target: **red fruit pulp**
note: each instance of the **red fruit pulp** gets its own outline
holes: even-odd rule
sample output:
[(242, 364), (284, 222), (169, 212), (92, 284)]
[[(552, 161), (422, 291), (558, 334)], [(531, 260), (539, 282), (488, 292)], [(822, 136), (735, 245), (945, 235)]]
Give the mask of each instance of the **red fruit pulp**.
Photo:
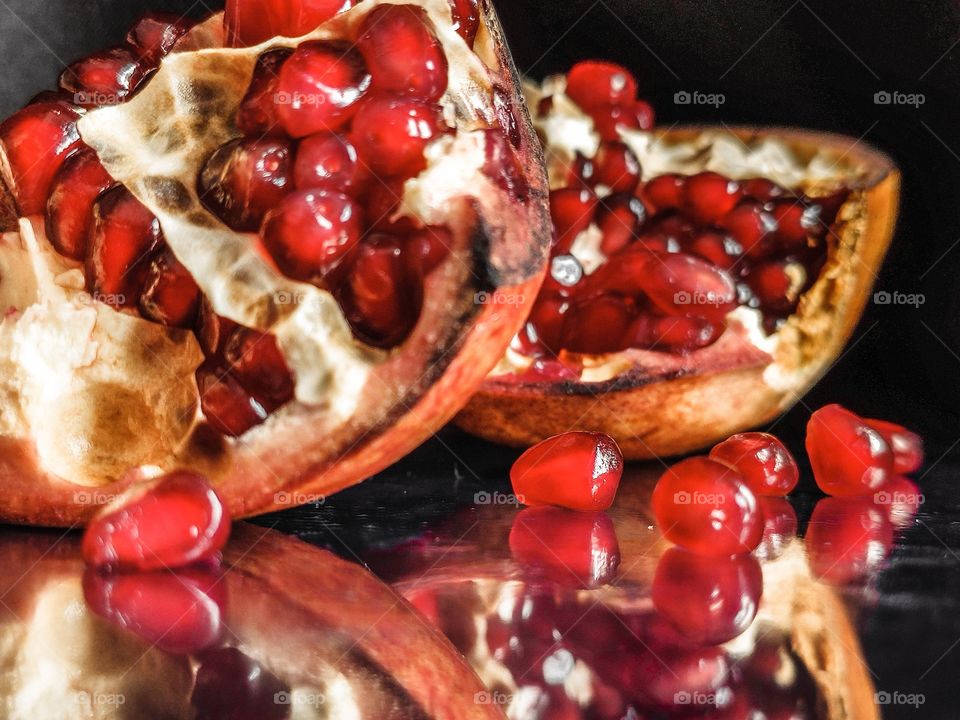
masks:
[(135, 571), (178, 568), (214, 556), (226, 544), (230, 531), (230, 516), (216, 492), (203, 477), (189, 471), (176, 471), (160, 478), (109, 505), (90, 522), (83, 537), (82, 552), (85, 562), (92, 567)]
[(290, 705), (277, 700), (282, 697), (289, 697), (291, 689), (271, 672), (235, 647), (222, 647), (205, 652), (201, 657), (190, 701), (196, 713), (196, 720), (284, 720), (290, 716)]
[(193, 326), (196, 319), (201, 299), (201, 292), (193, 278), (187, 270), (169, 250), (165, 250), (153, 260), (147, 272), (144, 288), (139, 300), (139, 308), (144, 317), (168, 326), (185, 328)]
[(881, 565), (892, 547), (893, 531), (887, 509), (874, 503), (871, 497), (836, 497), (822, 499), (817, 503), (809, 523), (805, 540), (811, 568), (818, 577), (832, 584), (847, 584), (862, 580)]
[(255, 66), (250, 86), (239, 107), (237, 117), (237, 127), (247, 136), (261, 137), (265, 135), (274, 135), (282, 132), (278, 115), (278, 102), (281, 98), (278, 95), (279, 75), (282, 67), (293, 51), (285, 48), (268, 51), (260, 55)]
[(521, 165), (507, 136), (500, 129), (491, 128), (482, 131), (484, 136), (485, 161), (483, 171), (496, 185), (507, 192), (515, 199), (522, 202), (528, 200), (529, 188), (524, 169)]
[(894, 455), (881, 434), (869, 426), (863, 419), (839, 405), (833, 404), (823, 407), (812, 414), (807, 426), (806, 446), (817, 485), (828, 495), (847, 496), (872, 494), (883, 486), (893, 474)]
[(461, 36), (469, 47), (473, 48), (474, 42), (479, 29), (480, 21), (480, 16), (477, 0), (450, 0), (451, 10), (455, 29)]
[(101, 51), (73, 63), (64, 70), (60, 77), (60, 87), (73, 95), (73, 102), (79, 106), (90, 107), (117, 104), (125, 101), (134, 92), (145, 76), (145, 68), (131, 49), (124, 47), (117, 47)]
[(732, 211), (742, 197), (742, 192), (738, 183), (717, 173), (710, 171), (705, 171), (687, 178), (685, 183), (683, 200), (685, 209), (695, 221), (703, 223), (717, 223), (725, 216)]
[(294, 396), (294, 379), (274, 336), (270, 334), (247, 328), (237, 328), (230, 336), (225, 345), (223, 355), (233, 377), (269, 412), (289, 402)]
[(668, 540), (693, 552), (714, 556), (723, 556), (749, 552), (756, 548), (762, 537), (763, 519), (755, 496), (737, 471), (725, 465), (705, 457), (693, 457), (679, 462), (668, 469), (659, 479), (652, 498), (653, 512), (660, 530)]
[(923, 465), (924, 457), (923, 442), (921, 437), (902, 426), (891, 422), (869, 418), (865, 422), (882, 436), (894, 454), (894, 463), (893, 468), (895, 473), (911, 473), (917, 471)]
[(656, 211), (674, 210), (680, 207), (683, 201), (686, 180), (685, 176), (673, 174), (665, 174), (648, 180), (644, 185), (642, 191), (644, 199), (652, 205)]
[(760, 495), (787, 495), (794, 489), (799, 479), (799, 469), (795, 460), (783, 443), (773, 435), (757, 432), (749, 432), (734, 435), (714, 447), (709, 454), (710, 458), (731, 466), (740, 472), (747, 484), (754, 493)]
[(600, 511), (608, 509), (613, 503), (623, 470), (623, 456), (612, 438), (602, 433), (580, 432), (569, 432), (545, 440), (528, 449), (514, 463), (510, 471), (512, 487), (519, 501), (528, 505), (555, 505), (581, 511)]
[(293, 172), (295, 187), (300, 190), (309, 190), (318, 189), (355, 194), (361, 191), (368, 179), (368, 172), (359, 160), (356, 148), (345, 136), (332, 133), (322, 133), (305, 138), (300, 144), (297, 149)]
[(136, 51), (138, 58), (149, 67), (155, 65), (172, 50), (177, 41), (190, 29), (192, 23), (187, 19), (172, 13), (152, 12), (143, 15), (131, 28), (126, 37), (127, 44)]
[(264, 422), (268, 415), (264, 407), (218, 364), (209, 362), (201, 365), (196, 374), (202, 412), (207, 422), (218, 432), (224, 435), (234, 437), (241, 435), (251, 428)]
[(94, 204), (98, 196), (113, 185), (114, 181), (103, 167), (94, 151), (89, 148), (82, 148), (68, 157), (53, 179), (47, 204), (45, 230), (48, 238), (59, 253), (74, 260), (82, 261), (86, 256), (88, 238), (92, 221)]
[(227, 0), (225, 5), (224, 22), (228, 44), (234, 47), (246, 47), (259, 44), (274, 37), (298, 37), (310, 32), (327, 20), (351, 6), (350, 0)]
[(715, 266), (691, 255), (677, 254), (663, 254), (647, 264), (647, 275), (640, 280), (648, 297), (661, 311), (669, 315), (688, 315), (705, 318), (710, 321), (722, 323), (726, 315), (737, 306), (737, 292), (735, 283), (729, 275)]
[(631, 103), (636, 99), (637, 91), (636, 81), (628, 69), (616, 64), (602, 61), (588, 60), (577, 63), (572, 67), (567, 76), (566, 94), (578, 105), (587, 111), (608, 106), (623, 106)]
[(619, 352), (629, 347), (629, 330), (634, 319), (633, 312), (623, 299), (612, 295), (591, 298), (572, 304), (565, 314), (560, 335), (560, 346), (573, 352), (598, 354)]
[(386, 95), (373, 97), (362, 104), (354, 119), (351, 137), (363, 161), (376, 173), (391, 177), (414, 177), (427, 166), (423, 153), (426, 145), (444, 131), (445, 126), (440, 106), (413, 98)]
[(602, 237), (600, 249), (606, 255), (613, 255), (630, 244), (637, 239), (638, 233), (646, 215), (645, 207), (639, 199), (627, 193), (611, 195), (600, 201), (600, 206), (595, 218), (595, 222), (601, 233)]
[(571, 187), (555, 191), (550, 194), (550, 210), (556, 236), (555, 248), (557, 253), (562, 254), (568, 252), (577, 236), (589, 227), (593, 220), (598, 201), (593, 192), (587, 188)]

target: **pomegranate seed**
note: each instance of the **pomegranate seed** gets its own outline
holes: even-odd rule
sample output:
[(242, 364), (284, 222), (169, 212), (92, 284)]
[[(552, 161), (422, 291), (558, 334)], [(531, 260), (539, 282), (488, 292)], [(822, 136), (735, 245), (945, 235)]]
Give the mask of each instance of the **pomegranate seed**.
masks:
[(600, 249), (606, 255), (612, 255), (625, 247), (635, 240), (646, 215), (646, 210), (642, 202), (631, 194), (618, 194), (606, 197), (600, 201), (600, 208), (596, 216), (596, 223), (602, 235)]
[(203, 477), (189, 471), (176, 471), (132, 491), (101, 511), (89, 524), (83, 538), (82, 552), (85, 563), (94, 567), (136, 571), (178, 568), (216, 555), (226, 543), (230, 532), (229, 513), (216, 492)]
[(775, 201), (771, 212), (777, 223), (778, 228), (777, 235), (781, 242), (791, 249), (805, 246), (810, 235), (817, 234), (822, 228), (820, 221), (820, 208), (816, 205), (807, 206), (793, 197)]
[(641, 279), (645, 293), (660, 310), (670, 315), (695, 315), (717, 323), (722, 323), (726, 315), (737, 306), (737, 294), (736, 285), (727, 273), (711, 264), (690, 255), (682, 254), (660, 255), (657, 260), (647, 263), (647, 275)]
[(684, 210), (697, 222), (707, 224), (716, 223), (733, 210), (742, 197), (742, 192), (738, 183), (714, 172), (706, 171), (686, 178), (684, 192)]
[(875, 504), (868, 497), (836, 497), (822, 499), (817, 503), (809, 522), (805, 539), (805, 543), (812, 571), (821, 579), (832, 584), (842, 585), (862, 580), (881, 564), (891, 549), (893, 538), (893, 529), (885, 508)]
[(411, 233), (407, 238), (407, 249), (404, 251), (419, 263), (419, 272), (422, 276), (426, 276), (436, 268), (449, 254), (454, 242), (452, 234), (447, 228), (439, 226), (429, 226)]
[(94, 151), (89, 148), (81, 148), (67, 158), (53, 179), (47, 204), (45, 229), (48, 238), (59, 253), (74, 260), (82, 261), (86, 255), (88, 238), (92, 222), (93, 206), (98, 196), (115, 183), (103, 167)]
[[(714, 647), (700, 648), (682, 648), (672, 647), (654, 653), (647, 651), (646, 667), (640, 666), (641, 674), (635, 687), (644, 687), (646, 695), (653, 704), (669, 711), (667, 717), (678, 717), (688, 706), (681, 701), (687, 697), (698, 695), (703, 698), (699, 712), (707, 712), (716, 719), (719, 704), (728, 696), (724, 689), (729, 681), (732, 670), (723, 649)], [(646, 683), (643, 678), (650, 678)]]
[(261, 404), (248, 393), (238, 382), (219, 367), (210, 363), (206, 363), (197, 370), (197, 381), (200, 397), (201, 409), (207, 422), (219, 433), (233, 437), (238, 437), (253, 427), (265, 421), (268, 414)]
[(406, 179), (401, 177), (385, 179), (377, 177), (375, 182), (370, 183), (363, 195), (362, 204), (365, 209), (365, 219), (372, 230), (391, 233), (403, 234), (412, 232), (417, 229), (412, 219), (406, 215), (396, 216), (401, 209), (401, 204), (404, 194), (404, 184)]
[(663, 236), (674, 241), (678, 244), (691, 238), (696, 234), (698, 229), (681, 215), (670, 212), (659, 214), (652, 218), (646, 229), (649, 233)]
[(164, 250), (151, 264), (147, 272), (144, 290), (139, 301), (140, 312), (147, 318), (168, 326), (185, 328), (193, 325), (196, 319), (201, 297), (200, 289), (188, 271), (169, 250)]
[(73, 95), (75, 104), (86, 107), (92, 107), (117, 104), (125, 101), (134, 92), (145, 76), (145, 69), (131, 50), (125, 47), (118, 47), (101, 51), (68, 66), (61, 75), (59, 81), (60, 87)]
[(293, 155), (291, 144), (283, 139), (237, 139), (224, 144), (208, 159), (201, 172), (198, 190), (202, 203), (232, 229), (242, 232), (253, 232), (259, 229), (265, 215), (278, 205), (291, 190)]
[(799, 263), (782, 260), (761, 262), (751, 268), (746, 278), (747, 284), (763, 309), (768, 312), (787, 315), (795, 309), (800, 291), (806, 282), (805, 272)]
[(206, 357), (222, 358), (224, 348), (228, 339), (234, 330), (239, 326), (233, 321), (218, 315), (214, 312), (208, 301), (202, 300), (199, 309), (197, 323), (196, 334), (201, 347)]
[(555, 252), (562, 253), (568, 252), (576, 238), (592, 224), (598, 202), (597, 198), (592, 191), (587, 188), (570, 187), (550, 192), (550, 210), (556, 236)]
[(622, 130), (651, 130), (654, 124), (654, 114), (652, 108), (647, 102), (638, 101), (632, 105), (622, 106), (617, 105), (594, 109), (590, 112), (596, 131), (602, 140), (611, 142), (620, 140)]
[(446, 91), (448, 66), (442, 47), (436, 37), (427, 13), (423, 8), (412, 5), (388, 5), (378, 6), (367, 15), (360, 27), (357, 45), (365, 60), (372, 76), (374, 90), (381, 92), (408, 95), (427, 101), (438, 101)]
[(262, 234), (264, 245), (283, 273), (294, 279), (308, 281), (319, 281), (339, 264), (356, 245), (362, 232), (359, 206), (350, 198), (343, 194), (324, 191), (300, 191), (287, 196), (264, 220)]
[(88, 570), (83, 577), (84, 598), (94, 613), (145, 640), (150, 646), (175, 655), (190, 655), (202, 652), (215, 645), (222, 639), (227, 601), (226, 587), (220, 574), (208, 568), (184, 568), (175, 573), (159, 571), (124, 574), (104, 574)]
[(884, 440), (891, 449), (894, 456), (893, 470), (897, 473), (911, 473), (917, 471), (923, 465), (924, 457), (923, 442), (921, 437), (902, 426), (891, 422), (875, 419), (868, 419), (864, 421), (882, 436)]
[(656, 211), (673, 210), (680, 208), (684, 200), (686, 177), (675, 174), (665, 174), (647, 181), (644, 185), (642, 191), (643, 197)]
[(565, 317), (570, 305), (565, 298), (550, 298), (540, 297), (532, 310), (527, 325), (527, 332), (532, 335), (536, 343), (554, 352), (558, 352), (561, 348), (561, 334)]
[(277, 115), (284, 129), (291, 137), (300, 138), (321, 132), (335, 132), (344, 126), (357, 111), (358, 105), (370, 87), (371, 77), (359, 52), (346, 42), (309, 41), (301, 44), (280, 68), (277, 86)]
[(737, 241), (730, 237), (714, 231), (707, 230), (696, 235), (692, 240), (685, 244), (685, 249), (689, 252), (702, 258), (724, 270), (732, 270), (738, 263), (743, 253), (743, 248)]
[(529, 505), (554, 505), (582, 511), (606, 510), (612, 505), (623, 470), (623, 457), (615, 441), (606, 434), (586, 432), (568, 432), (544, 440), (525, 451), (512, 466), (510, 476), (514, 492), (520, 502)]
[(269, 134), (280, 134), (282, 130), (278, 114), (279, 75), (283, 65), (292, 54), (290, 49), (275, 49), (260, 55), (255, 66), (251, 83), (239, 107), (237, 117), (237, 126), (245, 135), (258, 137)]
[(536, 573), (565, 585), (595, 587), (610, 582), (616, 575), (620, 560), (620, 552), (614, 527), (609, 517), (603, 512), (579, 512), (553, 507), (535, 507), (522, 510), (514, 519), (509, 539), (511, 554), (516, 561)]
[(561, 331), (561, 347), (571, 352), (591, 354), (600, 354), (620, 352), (630, 346), (628, 332), (635, 315), (623, 300), (611, 294), (576, 302), (566, 312)]
[(441, 106), (411, 98), (388, 96), (377, 96), (364, 103), (354, 119), (352, 138), (362, 158), (374, 172), (393, 177), (414, 177), (427, 166), (423, 154), (426, 145), (445, 130)]
[(897, 528), (904, 528), (909, 527), (920, 506), (924, 501), (924, 496), (918, 486), (908, 478), (901, 475), (895, 475), (885, 484), (884, 488), (872, 496), (876, 504), (888, 507), (890, 520)]
[(730, 466), (738, 471), (752, 491), (758, 495), (788, 495), (796, 486), (799, 479), (799, 469), (795, 460), (789, 451), (778, 438), (767, 433), (754, 432), (736, 434), (718, 444), (711, 451), (709, 457)]
[(885, 442), (881, 434), (869, 426), (863, 419), (836, 403), (824, 407), (813, 413), (807, 425), (806, 446), (816, 482), (827, 495), (847, 496), (871, 494), (882, 487), (893, 474), (894, 457), (889, 445)]
[(473, 48), (480, 23), (480, 16), (477, 0), (449, 0), (453, 19), (453, 27), (461, 36), (469, 47)]
[(761, 257), (769, 252), (772, 238), (777, 229), (777, 223), (771, 214), (765, 211), (760, 204), (748, 201), (740, 204), (734, 208), (720, 220), (720, 226), (726, 230), (743, 249), (748, 256), (755, 257)]
[(688, 317), (641, 315), (633, 323), (627, 334), (629, 345), (636, 348), (681, 354), (685, 354), (710, 345), (719, 339), (723, 328), (701, 318)]
[(668, 540), (697, 553), (718, 556), (749, 552), (756, 548), (762, 537), (763, 523), (756, 497), (736, 470), (705, 457), (692, 457), (675, 464), (661, 476), (653, 493), (652, 505), (655, 518), (661, 531)]
[(639, 184), (641, 172), (641, 166), (636, 156), (630, 148), (621, 142), (603, 142), (600, 146), (596, 155), (593, 160), (595, 170), (594, 175), (594, 183), (608, 187), (611, 193), (633, 193)]
[(163, 241), (158, 219), (123, 186), (118, 186), (102, 194), (94, 206), (93, 221), (86, 263), (87, 285), (96, 300), (118, 307), (135, 307), (141, 294), (151, 262)]
[(192, 23), (187, 19), (172, 13), (151, 12), (145, 14), (132, 26), (127, 35), (126, 41), (129, 46), (135, 49), (138, 59), (147, 66), (156, 66), (162, 58), (169, 54), (178, 40), (190, 30)]
[(291, 400), (294, 394), (294, 381), (290, 370), (274, 336), (270, 334), (247, 328), (238, 328), (231, 335), (224, 347), (224, 359), (228, 363), (231, 376), (270, 413)]
[(732, 640), (747, 630), (756, 615), (763, 587), (763, 579), (760, 565), (752, 555), (717, 558), (697, 555), (679, 548), (670, 548), (659, 559), (652, 585), (652, 600), (658, 612), (684, 637), (697, 645), (718, 645)]
[(752, 178), (741, 181), (741, 186), (745, 195), (761, 202), (765, 203), (785, 195), (787, 191), (782, 187), (769, 179), (763, 178)]
[(190, 701), (197, 720), (285, 720), (290, 717), (290, 705), (277, 701), (282, 697), (290, 697), (290, 688), (267, 669), (235, 647), (224, 647), (208, 651), (201, 656)]
[(486, 159), (483, 170), (485, 174), (493, 180), (496, 185), (508, 193), (516, 200), (523, 202), (527, 199), (529, 192), (529, 187), (524, 170), (506, 135), (500, 129), (487, 129), (483, 131), (485, 140), (484, 146)]
[(645, 291), (645, 279), (650, 270), (650, 266), (660, 262), (661, 256), (655, 256), (648, 252), (634, 251), (635, 245), (616, 255), (616, 262), (606, 262), (584, 279), (581, 289), (578, 294), (582, 297), (590, 297), (607, 293), (617, 293), (629, 296), (639, 295)]
[(355, 194), (361, 191), (368, 178), (365, 168), (359, 163), (356, 149), (346, 136), (329, 133), (322, 133), (305, 138), (298, 147), (294, 167), (294, 184), (300, 190), (320, 189)]
[(762, 540), (755, 554), (763, 560), (773, 560), (780, 556), (787, 545), (796, 537), (798, 525), (796, 513), (788, 500), (783, 497), (767, 495), (758, 498), (764, 520), (764, 528)]
[(566, 94), (578, 105), (587, 112), (608, 106), (622, 106), (633, 102), (637, 94), (637, 83), (629, 70), (617, 64), (594, 60), (580, 61), (572, 67), (567, 76)]
[(78, 114), (75, 108), (63, 101), (48, 101), (26, 106), (0, 124), (0, 168), (7, 186), (15, 198), (21, 216), (29, 216), (44, 212), (52, 180), (66, 159), (81, 143), (76, 124)]
[(350, 8), (352, 3), (348, 0), (227, 0), (224, 13), (224, 23), (228, 44), (233, 47), (247, 47), (256, 45), (275, 37), (299, 37), (308, 33), (339, 13)]

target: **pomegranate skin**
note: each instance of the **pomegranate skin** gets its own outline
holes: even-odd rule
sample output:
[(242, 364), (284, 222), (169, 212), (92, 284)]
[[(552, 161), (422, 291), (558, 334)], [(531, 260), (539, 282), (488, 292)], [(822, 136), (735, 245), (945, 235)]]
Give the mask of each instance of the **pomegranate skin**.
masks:
[(799, 469), (795, 460), (785, 446), (775, 436), (765, 433), (752, 432), (737, 434), (718, 444), (710, 452), (710, 458), (726, 464), (740, 471), (752, 491), (759, 495), (787, 495), (795, 488), (799, 480)]
[(863, 419), (839, 405), (833, 404), (824, 407), (813, 413), (807, 425), (806, 448), (817, 484), (827, 495), (842, 496), (869, 495), (881, 488), (893, 474), (894, 455), (880, 433), (870, 427)]

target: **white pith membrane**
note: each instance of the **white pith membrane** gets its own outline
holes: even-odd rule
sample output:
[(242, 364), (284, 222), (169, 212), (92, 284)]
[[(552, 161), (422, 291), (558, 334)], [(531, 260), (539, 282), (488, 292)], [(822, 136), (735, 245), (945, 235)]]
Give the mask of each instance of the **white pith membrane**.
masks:
[[(296, 380), (295, 403), (326, 410), (329, 420), (317, 427), (317, 433), (349, 423), (366, 388), (377, 369), (404, 351), (404, 344), (386, 353), (357, 342), (331, 293), (281, 276), (253, 249), (250, 236), (230, 231), (200, 204), (195, 189), (199, 169), (217, 148), (240, 135), (233, 122), (259, 56), (270, 48), (295, 47), (306, 40), (353, 38), (360, 21), (383, 0), (367, 0), (302, 38), (276, 38), (252, 48), (209, 47), (222, 39), (220, 14), (192, 30), (129, 103), (92, 110), (79, 121), (80, 134), (115, 180), (122, 183), (158, 217), (168, 247), (189, 271), (218, 315), (274, 335)], [(192, 332), (168, 328), (95, 302), (85, 290), (81, 265), (57, 255), (43, 234), (42, 224), (20, 220), (20, 233), (4, 234), (0, 251), (0, 305), (7, 311), (0, 328), (0, 438), (32, 438), (42, 469), (79, 485), (104, 485), (141, 466), (166, 470), (195, 463), (190, 437), (202, 419), (194, 374), (204, 357)], [(428, 169), (406, 183), (400, 215), (410, 215), (426, 225), (446, 225), (458, 247), (468, 247), (479, 217), (507, 226), (518, 215), (503, 191), (482, 171), (486, 160), (483, 129), (498, 126), (490, 95), (498, 60), (490, 33), (483, 22), (472, 52), (453, 27), (448, 0), (417, 0), (430, 16), (449, 63), (449, 88), (441, 103), (457, 136), (440, 138), (427, 148)], [(465, 274), (470, 256), (449, 257), (434, 273), (452, 278)], [(287, 405), (243, 437), (264, 433), (294, 410)], [(383, 390), (382, 416), (390, 413), (390, 397), (404, 395), (402, 386)], [(427, 281), (423, 313), (432, 298)]]

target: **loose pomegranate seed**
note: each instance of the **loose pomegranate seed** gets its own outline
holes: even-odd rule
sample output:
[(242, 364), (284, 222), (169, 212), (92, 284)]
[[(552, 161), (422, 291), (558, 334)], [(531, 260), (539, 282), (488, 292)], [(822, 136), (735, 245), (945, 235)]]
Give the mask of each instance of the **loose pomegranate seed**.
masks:
[(367, 15), (360, 27), (357, 45), (365, 60), (372, 76), (374, 90), (381, 92), (408, 95), (427, 101), (438, 101), (447, 89), (447, 60), (442, 48), (433, 31), (429, 17), (423, 8), (413, 5), (388, 5), (378, 6)]
[(603, 512), (579, 512), (553, 507), (536, 507), (523, 509), (514, 519), (509, 539), (509, 545), (514, 559), (534, 572), (565, 585), (595, 587), (610, 582), (616, 575), (620, 560), (620, 552), (614, 527), (609, 517)]
[(752, 178), (741, 181), (741, 186), (745, 195), (765, 203), (785, 195), (787, 191), (782, 187), (769, 179), (763, 178)]
[(253, 232), (259, 229), (266, 214), (278, 205), (292, 189), (293, 150), (290, 143), (283, 139), (236, 139), (220, 147), (208, 160), (201, 171), (198, 192), (204, 205), (232, 229), (242, 232)]
[(483, 169), (485, 174), (493, 180), (495, 184), (508, 193), (513, 198), (521, 202), (525, 202), (529, 194), (529, 187), (524, 170), (506, 135), (499, 129), (491, 128), (483, 131), (485, 140), (484, 144), (486, 161)]
[(599, 354), (620, 352), (630, 346), (629, 330), (634, 319), (634, 313), (624, 300), (611, 294), (574, 302), (566, 312), (562, 327), (560, 344), (563, 348), (571, 352), (591, 354)]
[(305, 138), (298, 146), (294, 166), (294, 184), (300, 190), (320, 189), (355, 194), (361, 191), (368, 178), (368, 173), (358, 159), (357, 150), (346, 136), (330, 133), (322, 133)]
[(897, 473), (911, 473), (919, 470), (923, 463), (924, 457), (923, 442), (921, 437), (902, 426), (891, 422), (875, 419), (866, 419), (866, 423), (881, 435), (894, 454), (894, 461), (893, 470)]
[(596, 195), (588, 188), (570, 187), (550, 192), (550, 210), (556, 236), (555, 252), (562, 253), (568, 253), (577, 236), (588, 228), (593, 220), (598, 201)]
[(683, 354), (711, 345), (720, 337), (723, 328), (701, 318), (672, 316), (666, 317), (644, 314), (635, 320), (628, 331), (627, 336), (629, 345), (635, 348)]
[(901, 475), (895, 475), (885, 484), (884, 488), (872, 497), (877, 504), (888, 507), (890, 520), (896, 527), (901, 528), (909, 527), (920, 506), (924, 501), (924, 496), (918, 486), (908, 478)]
[(165, 250), (154, 259), (147, 272), (144, 289), (139, 301), (140, 312), (147, 318), (168, 326), (185, 328), (193, 326), (196, 319), (201, 299), (200, 289), (188, 271), (169, 250)]
[(238, 328), (231, 335), (225, 344), (224, 357), (229, 366), (230, 373), (269, 413), (293, 399), (295, 381), (274, 336), (270, 334), (247, 328)]
[(265, 421), (268, 414), (261, 404), (221, 368), (214, 364), (206, 363), (197, 370), (196, 376), (200, 397), (201, 409), (209, 425), (223, 435), (238, 437), (253, 427)]
[(364, 103), (355, 117), (351, 136), (363, 160), (374, 172), (393, 177), (414, 177), (427, 166), (423, 154), (426, 145), (445, 130), (441, 106), (415, 99), (397, 96), (376, 96)]
[(526, 505), (554, 505), (582, 511), (606, 510), (612, 505), (623, 470), (623, 457), (615, 441), (604, 433), (569, 432), (546, 439), (525, 451), (515, 462), (509, 472), (515, 495)]
[(739, 244), (747, 255), (754, 257), (761, 257), (769, 253), (772, 238), (777, 229), (777, 223), (771, 214), (763, 209), (763, 205), (748, 201), (736, 206), (720, 220), (720, 224)]
[(795, 460), (789, 451), (778, 438), (767, 433), (755, 432), (748, 432), (734, 435), (715, 446), (710, 453), (710, 458), (726, 464), (738, 470), (752, 491), (758, 495), (788, 495), (796, 486), (799, 479), (799, 469)]
[(247, 47), (259, 44), (274, 37), (299, 37), (308, 33), (340, 12), (350, 8), (352, 3), (348, 0), (257, 0), (227, 0), (224, 13), (224, 24), (228, 43), (233, 47)]
[(727, 273), (713, 265), (693, 256), (684, 254), (666, 254), (647, 264), (647, 274), (641, 280), (645, 293), (660, 310), (670, 315), (689, 315), (701, 317), (716, 323), (722, 323), (726, 315), (737, 306), (737, 294), (736, 285)]
[(141, 294), (149, 268), (158, 248), (164, 243), (158, 219), (123, 186), (118, 186), (103, 194), (95, 204), (86, 267), (88, 289), (99, 301), (118, 307), (135, 307)]
[(744, 251), (741, 245), (731, 237), (714, 231), (707, 230), (698, 234), (691, 240), (685, 244), (685, 250), (706, 260), (724, 270), (730, 271), (738, 264)]
[(223, 647), (206, 652), (201, 657), (190, 701), (197, 720), (285, 720), (290, 717), (291, 706), (277, 700), (290, 696), (290, 688), (264, 667), (235, 647)]
[(133, 491), (105, 508), (89, 524), (83, 538), (82, 552), (85, 562), (92, 567), (126, 570), (146, 570), (179, 568), (216, 555), (226, 543), (230, 532), (229, 513), (216, 492), (203, 477), (188, 471), (176, 471)]
[(763, 587), (763, 579), (760, 565), (752, 555), (717, 558), (698, 555), (679, 548), (670, 548), (659, 559), (652, 584), (651, 595), (656, 610), (684, 637), (697, 645), (719, 645), (739, 636), (749, 627), (756, 615)]
[(611, 142), (620, 140), (622, 130), (651, 130), (654, 124), (654, 114), (652, 108), (647, 102), (638, 101), (631, 105), (620, 106), (616, 105), (597, 108), (590, 112), (596, 131), (602, 140)]
[(736, 470), (705, 457), (692, 457), (675, 464), (662, 475), (653, 493), (652, 508), (659, 528), (668, 540), (697, 553), (716, 556), (737, 554), (751, 551), (756, 548), (762, 537), (763, 523), (756, 497)]
[(92, 221), (94, 204), (98, 196), (113, 185), (114, 181), (103, 167), (94, 151), (89, 148), (81, 148), (66, 159), (53, 179), (47, 204), (45, 229), (48, 238), (60, 254), (75, 260), (82, 261), (86, 255), (88, 238)]
[(836, 403), (824, 407), (813, 413), (807, 425), (806, 446), (816, 482), (827, 495), (847, 496), (872, 494), (883, 486), (893, 473), (894, 458), (893, 453), (881, 434), (869, 426), (863, 419)]
[(283, 65), (292, 54), (290, 49), (279, 49), (269, 51), (260, 55), (255, 66), (250, 86), (239, 107), (237, 117), (237, 126), (245, 135), (258, 137), (269, 134), (281, 134), (282, 130), (278, 114), (279, 86), (279, 74)]
[(630, 194), (624, 193), (608, 196), (600, 201), (600, 207), (596, 215), (596, 223), (602, 235), (600, 249), (606, 255), (611, 255), (621, 250), (635, 240), (646, 217), (646, 210), (641, 200)]
[(786, 315), (795, 309), (799, 294), (806, 281), (805, 272), (801, 264), (784, 260), (775, 260), (759, 263), (751, 268), (746, 278), (746, 282), (763, 309), (768, 312)]
[(452, 234), (447, 228), (439, 226), (429, 226), (411, 233), (407, 238), (407, 248), (404, 252), (413, 260), (419, 263), (418, 273), (424, 277), (434, 270), (448, 255), (453, 246), (454, 240)]
[(697, 222), (708, 224), (717, 223), (725, 216), (732, 211), (742, 197), (742, 192), (738, 183), (715, 172), (707, 171), (686, 178), (684, 190), (684, 210)]
[(567, 76), (566, 94), (578, 105), (586, 111), (607, 106), (622, 106), (633, 102), (637, 94), (637, 83), (629, 70), (617, 64), (594, 60), (580, 61), (572, 67)]
[(846, 584), (861, 580), (878, 568), (890, 551), (893, 540), (893, 528), (885, 508), (877, 505), (869, 497), (838, 497), (821, 499), (817, 504), (809, 521), (805, 541), (812, 571), (819, 577), (832, 584)]
[(796, 537), (798, 525), (796, 513), (787, 498), (776, 496), (762, 496), (758, 498), (764, 520), (763, 538), (755, 554), (763, 560), (772, 560), (781, 556), (785, 548)]
[(774, 202), (771, 213), (775, 219), (778, 227), (777, 236), (788, 248), (795, 248), (804, 246), (809, 236), (818, 233), (823, 229), (820, 222), (820, 208), (816, 205), (806, 205), (799, 200), (792, 198), (785, 198)]
[(187, 19), (172, 13), (151, 12), (145, 14), (132, 26), (127, 35), (126, 40), (127, 44), (136, 50), (138, 58), (147, 66), (153, 66), (159, 63), (162, 58), (170, 53), (176, 43), (191, 27), (192, 23)]
[(68, 66), (61, 75), (59, 81), (60, 87), (73, 95), (75, 104), (86, 107), (92, 107), (122, 103), (134, 92), (145, 76), (145, 69), (131, 50), (125, 47), (118, 47), (101, 51)]
[(319, 281), (339, 264), (357, 244), (362, 231), (359, 205), (345, 194), (323, 191), (300, 191), (287, 196), (264, 220), (262, 234), (264, 245), (283, 273), (294, 279), (308, 281)]
[(472, 49), (479, 29), (480, 17), (477, 0), (449, 0), (455, 29), (461, 36), (468, 46)]
[(359, 101), (366, 95), (371, 83), (371, 77), (359, 52), (346, 42), (309, 41), (301, 44), (280, 68), (277, 86), (277, 115), (286, 133), (295, 139), (322, 132), (335, 132), (344, 126), (357, 111)]
[(0, 168), (7, 186), (15, 198), (21, 216), (28, 216), (44, 212), (52, 180), (66, 159), (81, 143), (76, 124), (78, 114), (75, 108), (63, 101), (49, 101), (28, 105), (0, 124)]
[(644, 185), (642, 191), (643, 197), (656, 211), (673, 210), (677, 209), (682, 205), (685, 194), (686, 177), (675, 174), (665, 174), (647, 181)]

